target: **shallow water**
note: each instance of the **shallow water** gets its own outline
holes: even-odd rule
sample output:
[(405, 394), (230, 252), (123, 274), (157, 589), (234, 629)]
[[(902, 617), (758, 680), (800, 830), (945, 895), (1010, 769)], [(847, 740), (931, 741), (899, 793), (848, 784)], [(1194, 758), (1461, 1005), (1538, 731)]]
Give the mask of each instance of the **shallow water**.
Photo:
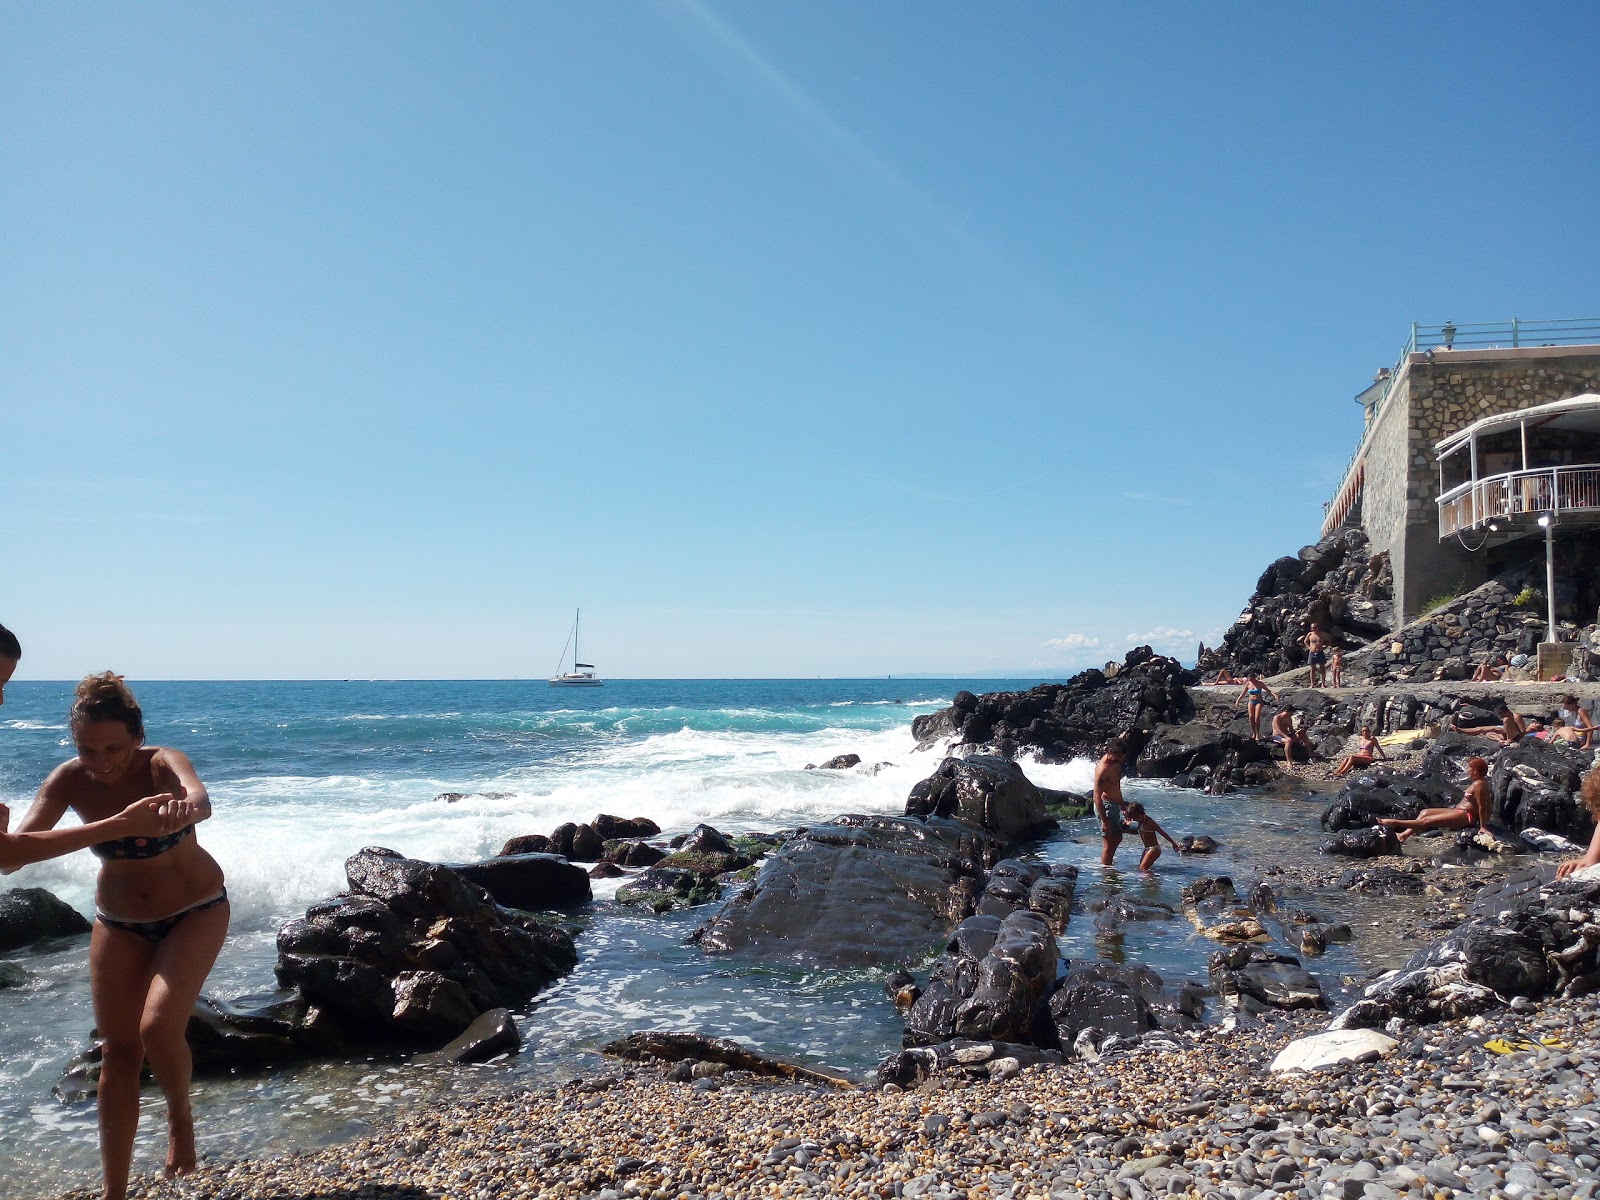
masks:
[[(154, 683), (141, 688), (153, 741), (186, 749), (211, 787), (218, 813), (200, 834), (227, 871), (235, 925), (207, 990), (226, 999), (271, 988), (277, 924), (342, 887), (342, 860), (363, 845), (383, 844), (414, 856), (453, 862), (490, 855), (509, 837), (604, 813), (652, 817), (669, 833), (705, 820), (727, 831), (787, 828), (850, 811), (900, 812), (909, 787), (934, 767), (937, 755), (913, 753), (910, 718), (946, 704), (960, 683), (885, 681), (627, 681), (576, 694), (527, 683)], [(579, 967), (518, 1017), (527, 1045), (516, 1058), (470, 1069), (417, 1068), (391, 1061), (313, 1064), (245, 1078), (196, 1082), (201, 1153), (224, 1157), (301, 1148), (350, 1137), (386, 1114), (451, 1091), (566, 1076), (594, 1067), (598, 1045), (637, 1028), (686, 1029), (747, 1040), (767, 1053), (864, 1071), (899, 1046), (901, 1023), (882, 993), (883, 971), (830, 974), (704, 956), (685, 941), (704, 913), (643, 916), (612, 904), (606, 888), (582, 918)], [(1167, 977), (1204, 980), (1212, 944), (1183, 919), (1132, 923), (1119, 941), (1097, 938), (1089, 905), (1118, 892), (1179, 906), (1181, 886), (1202, 873), (1256, 879), (1264, 864), (1312, 857), (1316, 802), (1256, 796), (1219, 798), (1136, 782), (1128, 787), (1174, 835), (1208, 832), (1223, 844), (1216, 856), (1181, 858), (1168, 850), (1154, 876), (1137, 872), (1135, 846), (1124, 844), (1120, 868), (1102, 869), (1093, 821), (1076, 822), (1038, 849), (1042, 859), (1080, 865), (1079, 899), (1062, 947), (1068, 958), (1143, 961)], [(96, 1165), (93, 1106), (60, 1104), (49, 1090), (91, 1029), (84, 939), (11, 956), (35, 976), (24, 989), (0, 992), (0, 1196), (32, 1196), (92, 1182)], [(60, 719), (69, 693), (65, 686), (23, 683), (7, 687), (0, 797), (19, 811), (43, 773), (71, 751)], [(88, 912), (95, 860), (82, 853), (12, 875), (8, 885), (46, 887)], [(1314, 967), (1327, 988), (1404, 953), (1362, 944), (1334, 948)], [(162, 1104), (147, 1092), (135, 1169), (155, 1169), (162, 1153)], [(1386, 904), (1342, 896), (1319, 907), (1327, 917), (1362, 924), (1383, 919)], [(1090, 763), (1027, 767), (1041, 785), (1088, 790)], [(807, 772), (804, 765), (852, 750), (881, 771)], [(445, 791), (509, 793), (448, 803), (436, 798)], [(982, 681), (983, 690), (1028, 685)]]

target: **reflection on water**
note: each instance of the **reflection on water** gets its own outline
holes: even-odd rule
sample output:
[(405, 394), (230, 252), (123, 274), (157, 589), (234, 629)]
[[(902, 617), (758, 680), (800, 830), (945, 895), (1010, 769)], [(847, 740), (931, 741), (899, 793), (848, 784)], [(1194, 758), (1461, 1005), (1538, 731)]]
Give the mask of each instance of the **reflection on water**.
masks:
[[(386, 1115), (453, 1093), (557, 1079), (595, 1068), (598, 1046), (637, 1028), (684, 1029), (749, 1041), (768, 1053), (864, 1072), (899, 1045), (902, 1023), (881, 989), (886, 972), (832, 973), (746, 965), (727, 957), (706, 958), (685, 941), (703, 913), (647, 917), (601, 901), (585, 921), (578, 970), (543, 994), (519, 1020), (527, 1044), (520, 1056), (468, 1068), (417, 1067), (386, 1060), (301, 1065), (259, 1076), (198, 1081), (196, 1103), (201, 1151), (213, 1158), (279, 1152), (335, 1142), (359, 1134)], [(1270, 866), (1329, 865), (1316, 850), (1318, 800), (1249, 796), (1219, 798), (1132, 782), (1128, 788), (1176, 838), (1204, 832), (1222, 844), (1214, 855), (1184, 857), (1167, 849), (1153, 873), (1139, 872), (1137, 839), (1124, 840), (1115, 868), (1099, 866), (1100, 842), (1093, 819), (1074, 823), (1038, 849), (1038, 858), (1079, 866), (1079, 889), (1071, 923), (1059, 942), (1067, 960), (1145, 963), (1170, 981), (1206, 982), (1208, 958), (1217, 948), (1184, 915), (1181, 888), (1202, 875), (1230, 875), (1244, 894)], [(62, 1106), (48, 1090), (92, 1023), (82, 940), (42, 952), (15, 956), (35, 976), (26, 989), (0, 993), (8, 1041), (27, 1050), (7, 1057), (0, 1074), (0, 1157), (6, 1164), (0, 1196), (32, 1196), (94, 1181), (97, 1163), (93, 1106)], [(1407, 950), (1368, 935), (1404, 901), (1335, 894), (1307, 904), (1325, 919), (1352, 923), (1358, 940), (1308, 962), (1332, 997), (1343, 991), (1342, 979), (1403, 961)], [(270, 979), (275, 950), (270, 927), (235, 937), (210, 989), (222, 997), (260, 991)], [(153, 1089), (146, 1095), (135, 1170), (157, 1170), (164, 1150), (163, 1107)], [(1124, 917), (1111, 932), (1091, 909), (1117, 907)]]

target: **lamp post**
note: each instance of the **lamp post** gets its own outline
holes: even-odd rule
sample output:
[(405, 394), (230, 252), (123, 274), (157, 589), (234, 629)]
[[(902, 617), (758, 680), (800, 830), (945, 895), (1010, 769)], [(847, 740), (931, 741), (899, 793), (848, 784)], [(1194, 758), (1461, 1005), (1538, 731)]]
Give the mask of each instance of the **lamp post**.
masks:
[(1555, 516), (1553, 512), (1545, 512), (1538, 517), (1538, 524), (1545, 529), (1546, 555), (1546, 585), (1548, 610), (1547, 643), (1557, 642), (1555, 596), (1555, 580), (1553, 560), (1553, 531), (1555, 524)]

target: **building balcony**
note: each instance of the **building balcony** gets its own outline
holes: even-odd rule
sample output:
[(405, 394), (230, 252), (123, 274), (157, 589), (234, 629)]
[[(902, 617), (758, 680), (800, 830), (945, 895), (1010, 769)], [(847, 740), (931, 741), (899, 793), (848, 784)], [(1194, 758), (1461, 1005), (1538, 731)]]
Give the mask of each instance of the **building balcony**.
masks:
[(1489, 534), (1494, 541), (1508, 541), (1541, 531), (1538, 518), (1548, 514), (1563, 524), (1576, 521), (1600, 523), (1600, 463), (1512, 471), (1461, 484), (1438, 498), (1440, 539), (1467, 532)]

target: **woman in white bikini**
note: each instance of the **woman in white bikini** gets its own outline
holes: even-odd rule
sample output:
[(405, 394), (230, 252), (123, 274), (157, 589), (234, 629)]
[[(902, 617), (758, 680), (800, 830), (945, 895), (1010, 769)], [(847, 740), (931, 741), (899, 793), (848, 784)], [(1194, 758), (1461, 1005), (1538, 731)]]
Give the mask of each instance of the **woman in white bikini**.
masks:
[(78, 687), (69, 722), (79, 756), (57, 767), (45, 781), (17, 836), (36, 837), (52, 829), (71, 808), (88, 827), (122, 820), (141, 806), (161, 817), (156, 828), (103, 827), (91, 848), (102, 860), (90, 957), (95, 1020), (103, 1046), (98, 1102), (105, 1200), (125, 1200), (138, 1117), (140, 1074), (147, 1059), (166, 1098), (169, 1140), (165, 1171), (170, 1177), (192, 1172), (196, 1158), (190, 1097), (191, 1059), (185, 1036), (189, 1015), (225, 938), (230, 913), (220, 867), (196, 842), (194, 825), (212, 815), (208, 793), (185, 754), (171, 748), (146, 747), (141, 709), (120, 677), (108, 672), (86, 678)]

